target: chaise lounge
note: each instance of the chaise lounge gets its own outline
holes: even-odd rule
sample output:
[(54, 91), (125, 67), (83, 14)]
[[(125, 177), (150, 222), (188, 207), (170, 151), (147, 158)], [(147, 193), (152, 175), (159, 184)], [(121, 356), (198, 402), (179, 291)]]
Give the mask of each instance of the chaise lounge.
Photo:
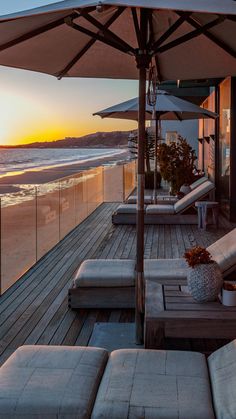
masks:
[[(197, 224), (198, 221), (197, 214), (185, 213), (194, 205), (197, 200), (202, 200), (214, 190), (215, 186), (211, 181), (207, 180), (175, 203), (174, 204), (159, 204), (155, 205), (153, 204), (145, 206), (145, 211), (144, 220), (145, 224)], [(113, 224), (136, 224), (136, 204), (121, 204), (113, 214), (112, 219)]]
[(18, 348), (0, 369), (0, 419), (90, 419), (140, 419), (144, 418), (157, 419), (236, 419), (236, 340), (212, 353), (207, 360), (204, 355), (197, 352), (158, 350), (126, 349), (114, 351), (109, 355), (105, 349), (85, 347), (47, 346), (25, 346)]
[[(178, 201), (178, 197), (177, 199), (176, 196), (168, 195), (157, 195), (156, 197), (156, 201), (160, 201), (160, 203), (167, 202), (165, 203), (170, 203), (172, 204)], [(193, 190), (195, 189), (209, 179), (205, 176), (202, 176), (191, 184), (192, 185), (189, 185), (191, 190)], [(145, 195), (144, 198), (144, 203), (147, 204), (152, 204), (154, 201), (154, 196), (152, 195)], [(137, 202), (137, 197), (136, 195), (132, 195), (128, 197), (127, 202), (129, 204), (136, 204)]]
[[(81, 308), (134, 308), (135, 304), (135, 260), (109, 259), (95, 259), (93, 260), (87, 260), (82, 263), (75, 276), (72, 286), (69, 290), (68, 295), (68, 301), (69, 307), (74, 309)], [(177, 259), (146, 259), (144, 262), (144, 269), (145, 279), (159, 282), (161, 284), (166, 284), (181, 285), (186, 285), (188, 266), (183, 258)], [(224, 277), (226, 277), (236, 269), (236, 228), (218, 240), (207, 248), (213, 258), (219, 265)]]

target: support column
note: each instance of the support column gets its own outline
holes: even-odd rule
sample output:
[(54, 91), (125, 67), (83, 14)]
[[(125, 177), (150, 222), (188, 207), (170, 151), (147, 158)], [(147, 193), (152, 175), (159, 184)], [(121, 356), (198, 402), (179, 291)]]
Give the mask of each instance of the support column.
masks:
[(139, 70), (139, 102), (138, 125), (138, 156), (137, 179), (137, 214), (136, 225), (137, 237), (136, 260), (136, 279), (135, 288), (136, 310), (135, 314), (136, 330), (136, 344), (143, 344), (144, 332), (144, 315), (145, 293), (145, 288), (143, 271), (144, 265), (144, 198), (145, 176), (145, 121), (146, 99), (146, 70), (149, 66), (151, 60), (146, 50), (148, 31), (148, 10), (141, 7), (140, 14), (140, 48), (137, 52), (136, 57), (137, 67)]
[(230, 182), (229, 187), (230, 207), (230, 221), (236, 222), (236, 187), (235, 189), (236, 181), (236, 77), (231, 77), (231, 96), (230, 125), (231, 123), (230, 130)]
[[(215, 194), (217, 202), (220, 198), (219, 190), (220, 186), (220, 175), (219, 170), (220, 172), (219, 152), (219, 126), (220, 126), (219, 122), (219, 117), (215, 119), (215, 178), (214, 180), (216, 188)], [(220, 97), (219, 94), (220, 94), (219, 87), (217, 84), (215, 87), (215, 110), (214, 110), (219, 116), (220, 111), (219, 102)]]
[(136, 263), (136, 313), (135, 317), (136, 323), (136, 343), (140, 345), (143, 341), (143, 324), (144, 302), (144, 280), (143, 276), (144, 254), (144, 199), (145, 177), (145, 117), (146, 95), (146, 68), (142, 66), (139, 70), (139, 108), (138, 131), (138, 158), (137, 181), (137, 218), (136, 222), (137, 236)]
[(157, 148), (158, 144), (159, 130), (159, 120), (156, 113), (155, 128), (155, 147), (154, 164), (154, 204), (156, 204), (157, 192)]

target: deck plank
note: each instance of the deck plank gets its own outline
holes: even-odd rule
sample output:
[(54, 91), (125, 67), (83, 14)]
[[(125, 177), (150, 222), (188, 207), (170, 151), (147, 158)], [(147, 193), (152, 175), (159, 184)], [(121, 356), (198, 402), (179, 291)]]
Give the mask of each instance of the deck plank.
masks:
[[(111, 216), (117, 205), (116, 203), (106, 203), (97, 208), (92, 214), (62, 240), (18, 281), (0, 297), (0, 365), (4, 362), (18, 346), (26, 344), (67, 345), (87, 345), (89, 341), (95, 322), (134, 322), (134, 310), (69, 310), (67, 304), (67, 292), (75, 271), (83, 260), (89, 258), (129, 258), (134, 259), (136, 251), (136, 233), (135, 226), (112, 226)], [(145, 227), (145, 258), (174, 258), (182, 256), (186, 248), (197, 244), (207, 246), (229, 231), (233, 227), (220, 216), (220, 226), (218, 230), (210, 227), (206, 232), (198, 230), (196, 226), (166, 226), (150, 225)], [(186, 340), (179, 342), (175, 340), (169, 343), (167, 347), (194, 349), (210, 352), (214, 346), (213, 342), (208, 343), (204, 338), (194, 343)], [(218, 339), (215, 343), (222, 346), (222, 341)]]

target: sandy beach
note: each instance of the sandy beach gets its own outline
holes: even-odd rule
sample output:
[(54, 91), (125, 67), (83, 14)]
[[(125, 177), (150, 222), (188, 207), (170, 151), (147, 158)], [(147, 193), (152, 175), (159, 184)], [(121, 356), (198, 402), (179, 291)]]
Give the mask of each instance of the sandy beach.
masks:
[[(125, 196), (133, 190), (135, 181), (135, 161), (125, 164), (114, 164), (128, 159), (128, 152), (124, 152), (115, 157), (105, 158), (95, 160), (86, 165), (82, 164), (76, 164), (60, 167), (60, 170), (51, 169), (36, 171), (28, 171), (24, 173), (1, 178), (0, 191), (5, 189), (5, 194), (1, 194), (1, 293), (6, 290), (22, 275), (74, 228), (94, 211), (102, 202), (122, 202)], [(61, 179), (60, 182), (44, 183)], [(18, 187), (19, 193), (13, 194)], [(90, 169), (86, 174), (84, 169)], [(7, 186), (7, 182), (12, 183)]]
[(56, 167), (38, 168), (34, 170), (26, 170), (21, 172), (11, 173), (0, 177), (0, 194), (12, 193), (20, 190), (20, 186), (18, 187), (17, 185), (23, 185), (27, 184), (32, 185), (38, 185), (57, 180), (71, 175), (77, 173), (93, 168), (104, 165), (113, 164), (129, 160), (130, 153), (125, 149), (121, 153), (116, 156), (102, 157), (95, 160), (89, 161), (88, 163), (80, 162), (74, 164), (58, 166)]

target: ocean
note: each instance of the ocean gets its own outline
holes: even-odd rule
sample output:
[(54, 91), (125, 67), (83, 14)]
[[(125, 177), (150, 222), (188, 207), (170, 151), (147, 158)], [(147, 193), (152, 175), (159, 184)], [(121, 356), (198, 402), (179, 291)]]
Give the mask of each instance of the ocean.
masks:
[(116, 157), (120, 154), (124, 153), (124, 149), (88, 149), (49, 149), (51, 148), (43, 149), (23, 149), (0, 149), (0, 177), (5, 176), (9, 173), (13, 174), (16, 173), (38, 169), (56, 168), (63, 166), (79, 163), (87, 164), (99, 158), (109, 157), (108, 158)]

